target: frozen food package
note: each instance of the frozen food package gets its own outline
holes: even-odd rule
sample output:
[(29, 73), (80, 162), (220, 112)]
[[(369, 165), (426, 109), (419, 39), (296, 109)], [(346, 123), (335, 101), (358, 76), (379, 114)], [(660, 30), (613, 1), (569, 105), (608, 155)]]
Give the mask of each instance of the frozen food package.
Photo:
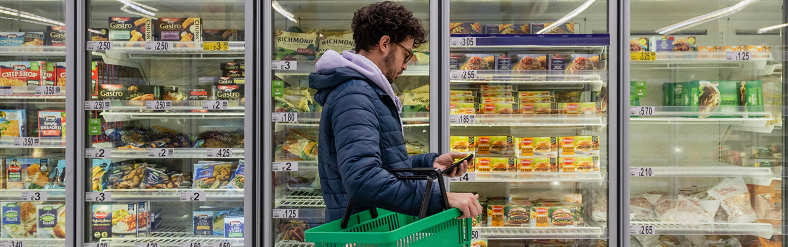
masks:
[(219, 188), (222, 186), (226, 186), (230, 183), (231, 169), (232, 165), (228, 163), (213, 162), (211, 163), (194, 164), (194, 180), (193, 178), (194, 189), (214, 189)]
[(66, 120), (65, 115), (65, 111), (53, 111), (38, 111), (38, 129), (40, 138), (57, 139), (64, 139), (65, 127)]
[(600, 54), (571, 54), (571, 63), (566, 67), (565, 71), (568, 73), (572, 73), (577, 71), (592, 70), (602, 70), (605, 68), (600, 65)]
[(318, 45), (319, 56), (321, 56), (328, 50), (332, 50), (337, 52), (341, 54), (344, 50), (351, 50), (351, 51), (355, 49), (355, 41), (353, 38), (353, 32), (345, 32), (343, 33), (336, 33), (330, 34), (320, 35), (319, 40), (319, 47)]
[(475, 137), (473, 136), (451, 136), (450, 139), (450, 150), (454, 152), (462, 152), (460, 153), (474, 152), (476, 147), (475, 142)]
[(40, 204), (36, 205), (38, 222), (37, 223), (37, 234), (38, 238), (57, 238), (54, 230), (59, 221), (60, 221), (58, 212), (60, 207), (64, 207), (64, 204)]
[(0, 109), (0, 138), (17, 137), (25, 137), (25, 131), (26, 133), (25, 124), (25, 110), (12, 110)]
[(763, 95), (763, 88), (762, 83), (759, 79), (755, 81), (743, 81), (737, 82), (738, 93), (739, 99), (739, 106), (745, 106), (744, 110), (748, 112), (759, 112), (764, 110)]
[(533, 158), (532, 159), (532, 171), (535, 172), (556, 172), (558, 171), (557, 162), (557, 158), (553, 157), (535, 157)]
[(662, 195), (656, 194), (647, 194), (639, 194), (633, 195), (630, 199), (630, 214), (634, 213), (634, 217), (631, 219), (653, 219), (657, 217), (653, 209), (654, 206)]
[(482, 156), (511, 156), (515, 153), (513, 151), (514, 145), (512, 136), (477, 136), (475, 140), (476, 150), (476, 154)]
[(24, 43), (24, 32), (0, 32), (0, 46), (22, 46)]
[(530, 29), (528, 24), (523, 25), (519, 24), (503, 24), (491, 25), (487, 24), (489, 25), (485, 25), (485, 34), (530, 34)]
[(495, 70), (496, 66), (495, 54), (464, 54), (459, 57), (459, 70)]
[(91, 177), (92, 191), (103, 191), (105, 183), (107, 177), (106, 173), (109, 168), (109, 164), (111, 164), (111, 159), (91, 159), (92, 165)]
[(599, 156), (582, 155), (578, 155), (568, 156), (561, 155), (558, 162), (560, 165), (560, 172), (591, 172), (599, 170)]
[(15, 202), (2, 202), (2, 228), (3, 226), (2, 234), (2, 238), (23, 238), (28, 236), (28, 232), (24, 228), (21, 218), (21, 209), (19, 204)]
[(242, 159), (234, 172), (229, 184), (226, 187), (230, 189), (244, 189), (245, 182), (244, 175), (245, 171), (244, 166), (244, 162)]
[[(151, 18), (131, 17), (109, 17), (109, 41), (129, 41), (133, 42), (150, 41), (154, 41), (154, 29)], [(126, 47), (133, 47), (133, 44), (129, 43)]]
[(752, 206), (747, 186), (746, 185), (741, 177), (737, 177), (735, 178), (727, 178), (720, 183), (711, 188), (708, 192), (711, 197), (721, 201), (721, 205), (728, 215), (728, 223), (751, 223), (757, 221), (757, 216)]
[(214, 213), (213, 211), (193, 211), (193, 235), (213, 235), (213, 231)]
[(783, 212), (782, 214), (781, 180), (760, 179), (766, 181), (758, 181), (761, 182), (754, 185), (753, 194), (753, 199), (752, 199), (755, 212), (759, 223), (768, 223), (777, 226), (782, 225), (782, 220)]
[[(155, 39), (161, 41), (170, 41), (189, 42), (202, 41), (202, 35), (203, 35), (201, 18), (158, 18), (156, 21), (156, 28)], [(192, 43), (176, 43), (175, 46), (185, 48), (193, 48), (196, 46)]]
[(224, 217), (224, 238), (244, 238), (244, 217)]
[(283, 31), (279, 30), (276, 36), (276, 60), (306, 60), (310, 61), (315, 60), (317, 49), (317, 40), (318, 36), (317, 33), (304, 33)]
[(639, 244), (644, 247), (687, 247), (691, 246), (690, 242), (683, 237), (685, 236), (661, 235), (637, 235), (633, 237), (638, 240)]
[(512, 62), (516, 64), (512, 66), (513, 70), (548, 70), (548, 60), (546, 54), (512, 54)]
[(478, 23), (450, 23), (450, 33), (453, 34), (479, 34), (483, 33), (483, 28), (481, 27), (483, 26)]
[(0, 63), (0, 78), (2, 78), (2, 86), (41, 86), (46, 76), (46, 62), (40, 61), (14, 61), (10, 62), (6, 62)]
[(483, 103), (481, 108), (482, 114), (515, 114), (519, 113), (519, 107), (517, 103)]
[(599, 146), (599, 136), (567, 136), (565, 137), (560, 137), (559, 142), (561, 146), (558, 151), (559, 151), (559, 155), (579, 155), (598, 154)]
[(43, 46), (44, 44), (44, 33), (42, 32), (25, 32), (24, 39), (24, 44), (21, 46)]
[[(710, 223), (714, 222), (714, 215), (719, 207), (720, 201), (716, 200), (706, 200), (679, 195), (677, 200), (667, 199), (669, 200), (663, 200), (657, 203), (659, 219), (664, 222), (675, 222), (698, 223)], [(669, 203), (672, 207), (666, 207)]]
[(239, 31), (236, 29), (217, 30), (213, 29), (209, 30), (203, 29), (202, 37), (203, 41), (239, 41)]

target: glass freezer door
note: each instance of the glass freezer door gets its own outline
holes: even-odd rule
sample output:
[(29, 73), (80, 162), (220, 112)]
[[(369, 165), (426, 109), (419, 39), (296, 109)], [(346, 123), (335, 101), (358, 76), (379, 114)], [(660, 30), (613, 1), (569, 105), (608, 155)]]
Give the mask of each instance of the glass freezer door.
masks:
[(610, 57), (609, 18), (609, 1), (450, 1), (448, 22), (443, 26), (449, 33), (448, 72), (442, 80), (450, 89), (443, 93), (444, 117), (448, 118), (448, 136), (442, 137), (449, 151), (475, 154), (474, 167), (465, 175), (449, 183), (451, 192), (477, 192), (484, 213), (474, 219), (473, 230), (478, 232), (478, 239), (473, 240), (473, 246), (608, 246), (608, 205), (610, 176), (615, 176), (615, 162), (611, 162), (610, 140), (616, 138), (609, 129), (608, 85), (618, 83), (607, 69), (617, 66)]
[(66, 158), (66, 87), (65, 75), (66, 71), (65, 14), (66, 2), (57, 0), (32, 2), (2, 0), (0, 4), (0, 209), (3, 216), (0, 232), (0, 244), (22, 244), (26, 246), (62, 246), (66, 244), (67, 234), (73, 234), (74, 230), (66, 228), (66, 220), (73, 220), (71, 213), (72, 208), (66, 208), (66, 182), (73, 183), (65, 180)]
[(629, 35), (628, 85), (630, 117), (624, 147), (628, 149), (630, 173), (628, 192), (630, 246), (674, 245), (691, 246), (783, 246), (784, 207), (781, 200), (784, 190), (782, 183), (786, 134), (783, 127), (785, 25), (777, 26), (786, 22), (783, 1), (632, 1), (625, 34)]
[[(265, 106), (272, 119), (271, 127), (265, 135), (272, 145), (265, 147), (270, 154), (264, 163), (271, 172), (272, 181), (264, 181), (273, 190), (272, 221), (265, 229), (271, 233), (270, 243), (276, 246), (313, 246), (304, 242), (304, 231), (325, 223), (325, 207), (318, 173), (317, 146), (322, 106), (314, 100), (315, 89), (309, 89), (309, 74), (315, 71), (315, 65), (326, 51), (333, 50), (337, 52), (355, 49), (351, 25), (354, 13), (361, 8), (371, 4), (376, 1), (357, 1), (279, 0), (272, 3), (270, 28), (273, 34), (270, 47), (266, 47), (271, 57), (270, 80), (265, 81), (265, 97), (269, 97), (271, 104)], [(401, 116), (408, 155), (438, 151), (432, 146), (438, 143), (430, 138), (436, 133), (431, 128), (432, 114), (437, 101), (432, 101), (430, 95), (437, 92), (436, 84), (431, 82), (437, 76), (429, 71), (431, 66), (437, 66), (436, 61), (431, 61), (429, 41), (413, 50), (414, 56), (407, 64), (407, 69), (392, 84), (393, 90), (403, 104)], [(428, 34), (428, 41), (436, 35), (429, 35), (438, 28), (430, 28), (433, 23), (429, 1), (399, 1), (420, 20)]]
[(246, 220), (254, 211), (245, 202), (245, 188), (253, 180), (245, 180), (245, 175), (253, 164), (245, 140), (250, 128), (245, 128), (250, 105), (246, 104), (251, 78), (245, 75), (245, 28), (248, 24), (245, 0), (215, 1), (130, 1), (94, 0), (86, 2), (89, 9), (85, 18), (85, 61), (79, 68), (91, 75), (80, 82), (83, 96), (78, 106), (84, 113), (80, 155), (79, 164), (83, 169), (84, 196), (81, 205), (83, 227), (81, 237), (85, 243), (107, 243), (111, 246), (244, 246), (252, 233), (244, 232)]

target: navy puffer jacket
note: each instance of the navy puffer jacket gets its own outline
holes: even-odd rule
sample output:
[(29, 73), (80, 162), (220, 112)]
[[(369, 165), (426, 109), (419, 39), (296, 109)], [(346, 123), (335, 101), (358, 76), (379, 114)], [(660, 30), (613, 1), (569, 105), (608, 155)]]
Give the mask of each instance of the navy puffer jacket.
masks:
[[(337, 67), (309, 75), (309, 87), (319, 90), (314, 98), (323, 107), (321, 117), (318, 149), (319, 173), (321, 186), (326, 206), (326, 223), (342, 218), (349, 198), (354, 198), (355, 204), (353, 213), (364, 211), (371, 206), (409, 215), (418, 215), (422, 198), (426, 187), (426, 181), (399, 180), (383, 169), (431, 167), (438, 155), (434, 153), (408, 156), (397, 109), (391, 97), (367, 78), (354, 70), (344, 67)], [(439, 185), (434, 182), (428, 210), (428, 216), (440, 212), (442, 208)]]

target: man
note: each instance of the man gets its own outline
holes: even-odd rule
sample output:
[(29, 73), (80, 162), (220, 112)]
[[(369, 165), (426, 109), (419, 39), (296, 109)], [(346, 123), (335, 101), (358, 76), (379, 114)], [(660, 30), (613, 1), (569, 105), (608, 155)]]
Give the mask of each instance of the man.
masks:
[[(318, 90), (314, 98), (322, 107), (318, 152), (320, 181), (326, 206), (326, 222), (342, 219), (349, 198), (353, 198), (355, 203), (353, 214), (374, 207), (410, 215), (418, 215), (427, 181), (399, 180), (384, 169), (431, 167), (442, 169), (452, 164), (454, 158), (462, 158), (465, 154), (455, 153), (439, 155), (432, 153), (407, 157), (401, 121), (399, 116), (402, 106), (390, 85), (407, 67), (406, 63), (413, 56), (412, 49), (426, 42), (426, 34), (419, 20), (402, 5), (387, 1), (363, 7), (355, 13), (352, 22), (353, 37), (356, 45), (355, 51), (343, 51), (342, 55), (329, 49), (316, 64), (317, 72), (310, 75), (310, 87)], [(451, 207), (459, 208), (463, 213), (462, 218), (474, 217), (482, 213), (477, 195), (469, 193), (447, 193), (448, 202)], [(427, 215), (431, 215), (442, 211), (442, 207), (439, 184), (433, 183)], [(469, 162), (465, 162), (448, 176), (454, 177), (465, 173)]]

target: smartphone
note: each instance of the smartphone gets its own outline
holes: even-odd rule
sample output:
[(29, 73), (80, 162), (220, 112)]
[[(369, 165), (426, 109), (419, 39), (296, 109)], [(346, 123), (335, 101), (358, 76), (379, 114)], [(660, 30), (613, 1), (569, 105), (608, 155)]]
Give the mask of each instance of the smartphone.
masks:
[(474, 154), (472, 153), (464, 157), (465, 158), (455, 160), (454, 163), (442, 171), (441, 174), (446, 174), (452, 171), (456, 168), (464, 162), (462, 161), (469, 161), (469, 162), (473, 160)]

